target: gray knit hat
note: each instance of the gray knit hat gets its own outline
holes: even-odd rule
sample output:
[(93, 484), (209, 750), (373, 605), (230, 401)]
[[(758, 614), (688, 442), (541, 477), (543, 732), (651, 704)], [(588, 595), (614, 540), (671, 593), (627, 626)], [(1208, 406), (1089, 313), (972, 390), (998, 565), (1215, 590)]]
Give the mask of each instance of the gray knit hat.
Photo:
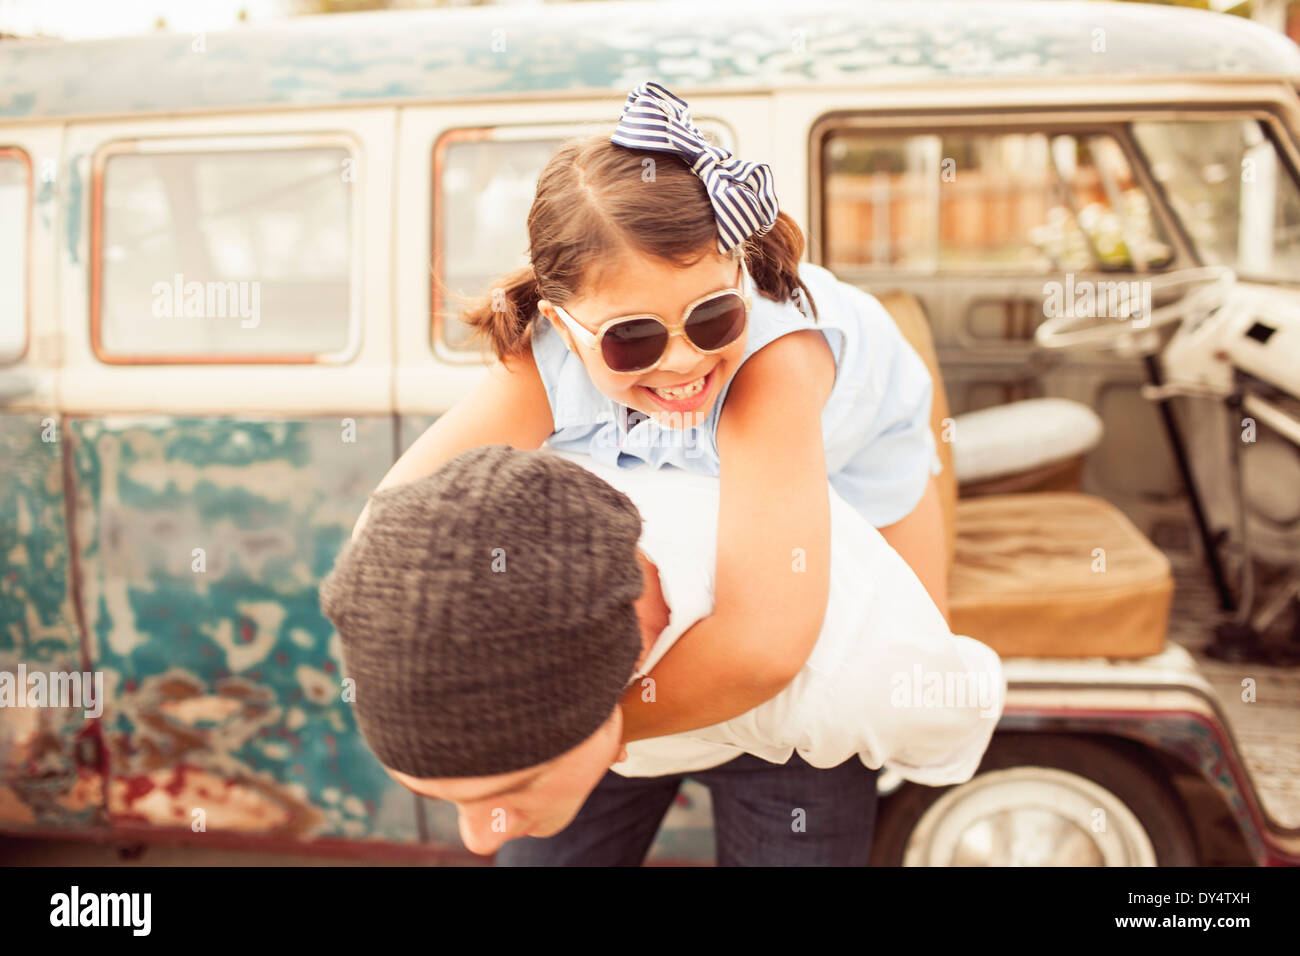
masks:
[(560, 755), (588, 738), (609, 716), (633, 673), (642, 645), (634, 604), (643, 587), (636, 551), (642, 518), (630, 499), (586, 469), (544, 449), (523, 451), (499, 444), (464, 451), (425, 479), (374, 493), (364, 529), (344, 549), (320, 589), (321, 606), (342, 637), (346, 676), (355, 679), (355, 711), (364, 739), (385, 766), (418, 778), (487, 776), (530, 767)]

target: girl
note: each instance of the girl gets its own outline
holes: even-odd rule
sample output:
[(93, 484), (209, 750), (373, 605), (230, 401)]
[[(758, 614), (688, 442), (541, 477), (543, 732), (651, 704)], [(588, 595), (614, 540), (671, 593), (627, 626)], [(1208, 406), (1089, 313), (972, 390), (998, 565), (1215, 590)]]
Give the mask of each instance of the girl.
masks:
[(735, 717), (776, 695), (804, 665), (820, 630), (828, 596), (829, 522), (827, 478), (903, 555), (946, 616), (946, 568), (938, 497), (931, 474), (939, 469), (929, 425), (931, 384), (926, 368), (876, 300), (801, 259), (804, 239), (793, 219), (778, 210), (769, 166), (740, 161), (705, 141), (683, 101), (655, 82), (633, 89), (613, 137), (570, 141), (562, 146), (540, 175), (528, 222), (531, 264), (503, 278), (487, 303), (463, 316), (498, 358), (481, 385), (418, 438), (379, 484), (379, 489), (424, 477), (464, 449), (492, 443), (583, 451), (613, 466), (671, 465), (716, 473), (721, 483), (714, 613), (689, 629), (656, 667), (653, 700), (634, 685), (623, 699), (624, 741), (692, 730)]

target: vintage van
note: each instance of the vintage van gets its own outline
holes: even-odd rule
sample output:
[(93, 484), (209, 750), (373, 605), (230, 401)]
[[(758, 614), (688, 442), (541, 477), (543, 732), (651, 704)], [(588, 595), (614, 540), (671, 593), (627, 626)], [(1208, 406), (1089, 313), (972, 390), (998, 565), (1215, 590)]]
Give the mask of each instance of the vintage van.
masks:
[[(876, 863), (1180, 865), (1209, 860), (1207, 827), (1224, 820), (1234, 862), (1300, 862), (1300, 818), (1267, 801), (1226, 715), (1240, 704), (1216, 691), (1192, 651), (1234, 594), (1171, 594), (1173, 579), (1209, 580), (1179, 466), (1198, 479), (1209, 540), (1232, 539), (1226, 430), (1191, 398), (1152, 404), (1144, 365), (1132, 354), (1044, 349), (1035, 340), (1051, 285), (1172, 280), (1202, 289), (1200, 270), (1218, 266), (1286, 308), (1300, 278), (1300, 51), (1286, 38), (1234, 17), (1124, 3), (875, 3), (776, 7), (617, 3), (330, 16), (204, 35), (163, 34), (93, 42), (0, 41), (0, 672), (102, 678), (102, 696), (59, 707), (19, 695), (0, 711), (0, 828), (7, 833), (465, 863), (451, 806), (417, 798), (391, 781), (365, 747), (344, 694), (339, 639), (318, 609), (316, 590), (371, 490), (402, 450), (484, 373), (444, 288), (474, 295), (526, 256), (524, 221), (540, 167), (563, 138), (614, 126), (629, 88), (651, 77), (688, 99), (703, 130), (740, 155), (772, 164), (782, 205), (807, 231), (810, 259), (880, 296), (934, 369), (953, 575), (953, 623), (1007, 656), (1008, 708), (980, 774), (960, 788), (892, 788), (881, 805)], [(1246, 450), (1251, 539), (1277, 561), (1300, 553), (1295, 449), (1268, 432)], [(652, 861), (710, 861), (706, 791), (688, 783), (651, 852)], [(1176, 455), (1160, 418), (1173, 406), (1191, 443)], [(1020, 414), (1013, 427), (966, 414)], [(1295, 728), (1295, 714), (1272, 702), (1276, 722)], [(1026, 588), (1035, 567), (1054, 585)], [(996, 441), (1045, 429), (1042, 441)]]

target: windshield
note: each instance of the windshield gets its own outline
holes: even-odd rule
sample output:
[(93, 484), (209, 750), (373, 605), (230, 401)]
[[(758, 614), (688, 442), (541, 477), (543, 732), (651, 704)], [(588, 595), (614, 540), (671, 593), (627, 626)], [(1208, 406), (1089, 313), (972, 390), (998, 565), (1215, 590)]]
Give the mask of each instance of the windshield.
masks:
[(1300, 189), (1257, 119), (1229, 119), (1133, 122), (1133, 135), (1205, 265), (1230, 265), (1241, 277), (1300, 283)]

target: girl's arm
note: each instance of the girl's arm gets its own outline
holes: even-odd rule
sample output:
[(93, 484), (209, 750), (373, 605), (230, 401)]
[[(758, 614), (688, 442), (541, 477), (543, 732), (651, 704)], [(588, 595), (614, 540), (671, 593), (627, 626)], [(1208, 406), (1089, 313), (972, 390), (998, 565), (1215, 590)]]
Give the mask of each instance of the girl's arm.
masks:
[(814, 647), (822, 625), (829, 593), (830, 514), (821, 420), (822, 409), (834, 383), (835, 365), (823, 333), (812, 329), (785, 334), (750, 357), (736, 374), (720, 417), (717, 439), (721, 462), (715, 612), (688, 629), (652, 670), (655, 701), (643, 701), (641, 682), (634, 683), (623, 696), (624, 741), (689, 731), (738, 716), (778, 694), (795, 677)]
[(906, 517), (890, 525), (879, 529), (882, 536), (904, 559), (920, 580), (945, 619), (948, 619), (947, 587), (948, 565), (942, 511), (936, 478), (931, 475), (921, 500)]
[[(431, 474), (456, 455), (471, 448), (489, 444), (505, 444), (522, 449), (538, 448), (553, 432), (553, 420), (548, 399), (531, 351), (527, 350), (520, 356), (491, 364), (487, 375), (475, 389), (434, 422), (392, 466), (375, 490), (411, 482)], [(368, 502), (352, 531), (354, 538), (368, 518)]]

